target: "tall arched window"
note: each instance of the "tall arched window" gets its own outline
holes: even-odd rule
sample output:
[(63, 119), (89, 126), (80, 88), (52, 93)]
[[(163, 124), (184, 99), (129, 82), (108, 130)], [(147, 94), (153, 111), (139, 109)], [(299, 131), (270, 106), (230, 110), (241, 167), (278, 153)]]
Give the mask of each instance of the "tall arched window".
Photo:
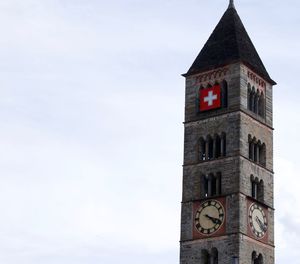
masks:
[(265, 97), (263, 91), (260, 91), (253, 86), (252, 88), (249, 82), (248, 84), (247, 87), (247, 109), (261, 117), (265, 118)]
[(216, 248), (212, 248), (211, 253), (211, 264), (218, 264), (218, 250)]
[(248, 134), (248, 141), (249, 147), (248, 152), (249, 150), (248, 158), (254, 162), (255, 162), (263, 166), (266, 166), (266, 145), (259, 140), (258, 140), (254, 137), (253, 139), (250, 134), (249, 136)]
[(212, 174), (211, 181), (211, 195), (214, 196), (217, 194), (217, 178), (213, 175)]
[(264, 184), (263, 180), (260, 180), (258, 186), (257, 199), (262, 202), (264, 202)]
[(219, 172), (215, 174), (211, 173), (207, 175), (201, 175), (201, 197), (209, 197), (214, 196), (221, 195), (221, 182), (222, 180), (221, 173)]
[(251, 260), (251, 264), (256, 264), (256, 262), (255, 262), (257, 258), (257, 254), (254, 250), (252, 253)]
[(254, 137), (252, 141), (253, 145), (252, 146), (253, 151), (252, 149), (253, 153), (253, 161), (256, 162), (257, 162), (257, 154), (259, 150), (257, 143), (257, 141), (255, 137)]
[(215, 158), (219, 158), (221, 155), (221, 140), (220, 136), (216, 134), (214, 137), (214, 156)]
[(226, 134), (223, 132), (221, 135), (221, 155), (222, 157), (226, 156)]
[(213, 140), (211, 136), (208, 136), (207, 139), (207, 144), (206, 142), (207, 146), (207, 151), (206, 149), (207, 155), (207, 159), (209, 160), (213, 158)]
[(249, 147), (248, 146), (249, 150), (249, 159), (252, 160), (254, 159), (254, 148), (253, 144), (254, 146), (253, 141), (251, 135), (248, 135), (248, 139)]
[(204, 161), (206, 158), (206, 143), (203, 137), (202, 136), (199, 140), (198, 145), (198, 153), (199, 161)]
[(264, 166), (266, 166), (266, 146), (264, 142), (261, 146), (260, 153), (260, 158), (259, 163)]
[(260, 140), (258, 140), (256, 146), (256, 157), (255, 161), (261, 164), (261, 162), (260, 162), (262, 158), (261, 156), (262, 154), (262, 150), (261, 152), (262, 148), (262, 144)]
[(209, 196), (208, 189), (209, 182), (208, 177), (207, 175), (202, 175), (201, 178), (201, 196), (203, 197), (207, 197)]
[(263, 264), (263, 258), (262, 254), (259, 254), (258, 259), (258, 264)]
[(251, 182), (251, 194), (252, 198), (257, 199), (257, 193), (258, 185), (257, 187), (258, 183), (258, 179), (256, 177), (255, 179), (253, 175), (252, 174), (250, 178)]
[(201, 264), (210, 264), (210, 256), (208, 251), (204, 249), (202, 249), (201, 252)]
[(258, 177), (254, 177), (253, 175), (250, 176), (251, 186), (251, 197), (259, 201), (264, 202), (264, 184), (263, 180), (259, 180)]
[(213, 174), (211, 172), (208, 176), (208, 196), (214, 196), (215, 194), (215, 178)]
[(251, 264), (263, 264), (263, 258), (262, 254), (259, 254), (257, 257), (257, 254), (254, 250), (251, 257)]
[(208, 135), (204, 138), (205, 137), (200, 137), (196, 146), (195, 149), (198, 156), (197, 159), (199, 162), (209, 160), (215, 159), (226, 156), (226, 135), (223, 131), (220, 135), (216, 134), (212, 136)]

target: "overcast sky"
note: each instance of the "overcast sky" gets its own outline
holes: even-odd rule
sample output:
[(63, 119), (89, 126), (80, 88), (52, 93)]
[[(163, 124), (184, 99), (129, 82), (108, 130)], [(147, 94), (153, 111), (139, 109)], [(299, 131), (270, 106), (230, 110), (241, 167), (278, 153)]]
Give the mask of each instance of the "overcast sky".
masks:
[[(109, 0), (0, 0), (0, 203), (0, 263), (7, 264), (142, 264), (178, 264), (183, 141), (184, 80), (179, 74), (185, 73), (206, 41), (227, 7), (228, 0)], [(295, 0), (278, 1), (236, 0), (236, 8), (270, 75), (279, 84), (274, 88), (275, 168), (276, 245), (277, 264), (300, 263), (300, 244), (299, 143), (300, 119), (299, 103), (300, 90), (296, 83), (300, 70), (299, 46), (300, 2)]]

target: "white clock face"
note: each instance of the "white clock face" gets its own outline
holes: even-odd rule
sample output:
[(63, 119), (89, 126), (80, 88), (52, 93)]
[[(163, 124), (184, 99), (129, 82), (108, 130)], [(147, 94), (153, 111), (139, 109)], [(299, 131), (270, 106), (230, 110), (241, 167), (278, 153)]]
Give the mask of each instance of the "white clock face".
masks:
[(215, 200), (210, 200), (203, 203), (202, 203), (198, 210), (196, 211), (195, 222), (195, 226), (198, 232), (199, 232), (205, 235), (210, 235), (218, 231), (224, 222), (225, 217), (225, 213), (224, 209), (222, 205), (219, 201)]
[(249, 211), (249, 222), (251, 230), (256, 237), (260, 239), (264, 237), (267, 231), (268, 227), (267, 219), (266, 215), (264, 211), (260, 206), (255, 203), (254, 203), (250, 206)]

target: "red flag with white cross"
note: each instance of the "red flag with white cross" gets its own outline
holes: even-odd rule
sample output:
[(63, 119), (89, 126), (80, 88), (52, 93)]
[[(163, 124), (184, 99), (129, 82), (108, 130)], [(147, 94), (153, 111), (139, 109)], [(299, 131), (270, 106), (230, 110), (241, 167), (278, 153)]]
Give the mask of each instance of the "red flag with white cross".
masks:
[(213, 85), (215, 86), (204, 89), (200, 90), (200, 111), (205, 111), (213, 109), (220, 108), (221, 106), (221, 89), (220, 85)]

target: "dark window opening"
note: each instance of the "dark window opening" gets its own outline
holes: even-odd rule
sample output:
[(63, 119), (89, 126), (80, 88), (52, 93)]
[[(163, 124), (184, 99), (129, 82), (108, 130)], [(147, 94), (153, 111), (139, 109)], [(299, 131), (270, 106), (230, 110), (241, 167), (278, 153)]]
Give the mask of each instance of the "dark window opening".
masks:
[(254, 113), (263, 118), (265, 117), (265, 97), (263, 92), (261, 90), (261, 92), (257, 89), (256, 91), (254, 87), (251, 88), (251, 86), (248, 82), (247, 91), (247, 109)]
[(198, 155), (198, 161), (203, 161), (215, 159), (226, 156), (226, 134), (221, 132), (221, 136), (216, 134), (213, 137), (209, 135), (206, 137), (206, 141), (202, 136), (198, 141), (197, 151)]
[(221, 173), (219, 172), (215, 174), (212, 173), (208, 175), (202, 175), (201, 178), (201, 197), (208, 197), (221, 195)]
[(253, 198), (259, 201), (264, 202), (264, 184), (263, 180), (259, 180), (256, 176), (255, 179), (253, 175), (252, 174), (250, 178), (251, 182), (251, 194), (252, 198)]
[(263, 166), (266, 166), (266, 146), (263, 142), (263, 145), (260, 140), (257, 141), (255, 137), (253, 139), (250, 134), (248, 137), (248, 144), (249, 148), (248, 150), (249, 154), (248, 158), (252, 161), (259, 164)]

